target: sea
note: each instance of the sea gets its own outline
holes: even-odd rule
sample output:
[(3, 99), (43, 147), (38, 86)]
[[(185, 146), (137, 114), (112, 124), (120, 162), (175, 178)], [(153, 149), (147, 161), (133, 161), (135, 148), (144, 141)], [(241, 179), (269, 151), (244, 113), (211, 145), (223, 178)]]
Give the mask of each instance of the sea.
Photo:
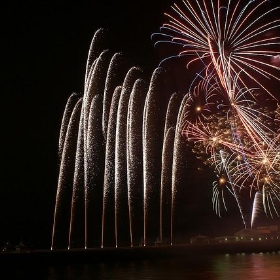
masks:
[(68, 264), (67, 262), (51, 263), (26, 263), (22, 264), (18, 263), (15, 265), (11, 264), (2, 269), (0, 280), (9, 279), (33, 279), (60, 280), (64, 279), (75, 280), (77, 279), (86, 280), (182, 280), (191, 279), (222, 280), (280, 280), (280, 252), (271, 252), (269, 253), (249, 253), (227, 254), (199, 255), (184, 257), (161, 258), (145, 260), (124, 260), (96, 261), (72, 262)]

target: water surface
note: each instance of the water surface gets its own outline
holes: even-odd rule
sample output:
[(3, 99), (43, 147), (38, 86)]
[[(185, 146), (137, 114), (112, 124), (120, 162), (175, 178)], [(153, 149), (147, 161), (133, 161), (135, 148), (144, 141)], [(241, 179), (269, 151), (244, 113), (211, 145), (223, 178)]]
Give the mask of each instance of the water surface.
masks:
[(100, 262), (93, 262), (89, 261), (83, 263), (79, 262), (69, 264), (65, 263), (61, 264), (32, 264), (18, 265), (9, 270), (9, 276), (0, 279), (37, 279), (58, 280), (62, 279), (109, 280), (155, 280), (159, 279), (164, 280), (198, 279), (215, 280), (238, 280), (242, 279), (265, 280), (280, 280), (280, 253), (259, 253), (257, 254), (235, 254), (229, 255), (225, 254), (219, 255), (196, 256), (185, 258), (173, 258), (153, 260), (120, 261)]

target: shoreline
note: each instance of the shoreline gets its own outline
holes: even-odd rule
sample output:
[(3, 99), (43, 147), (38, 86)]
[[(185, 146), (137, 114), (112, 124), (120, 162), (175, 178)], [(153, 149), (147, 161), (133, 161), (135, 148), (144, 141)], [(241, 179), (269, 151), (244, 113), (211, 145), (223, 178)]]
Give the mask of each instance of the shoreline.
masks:
[(126, 247), (120, 247), (116, 248), (112, 247), (102, 248), (78, 249), (57, 249), (53, 250), (49, 249), (24, 251), (0, 252), (0, 260), (1, 264), (11, 264), (15, 265), (16, 263), (25, 264), (29, 262), (35, 263), (52, 264), (79, 262), (100, 262), (134, 260), (161, 259), (164, 258), (174, 258), (178, 257), (183, 258), (192, 258), (196, 256), (216, 254), (240, 254), (265, 253), (280, 252), (280, 240), (270, 240), (268, 241), (250, 241), (222, 243), (216, 243), (182, 244), (170, 245)]

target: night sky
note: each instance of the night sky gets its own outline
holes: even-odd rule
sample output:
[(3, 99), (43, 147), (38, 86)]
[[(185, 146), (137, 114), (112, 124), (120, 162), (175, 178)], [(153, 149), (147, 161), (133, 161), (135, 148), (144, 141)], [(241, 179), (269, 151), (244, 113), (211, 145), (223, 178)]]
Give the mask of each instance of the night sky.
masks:
[[(163, 14), (174, 1), (161, 0), (145, 1), (111, 1), (87, 1), (64, 1), (22, 1), (18, 3), (10, 3), (1, 7), (1, 101), (1, 132), (0, 215), (0, 244), (7, 240), (16, 245), (21, 238), (34, 247), (49, 248), (50, 244), (59, 165), (57, 152), (59, 131), (64, 107), (68, 98), (72, 92), (82, 92), (87, 54), (91, 39), (97, 29), (101, 27), (107, 28), (111, 35), (111, 50), (121, 51), (136, 65), (145, 70), (148, 76), (158, 64), (160, 55), (153, 46), (150, 37), (153, 32), (157, 32), (165, 19)], [(182, 213), (182, 219), (186, 226), (192, 229), (190, 234), (203, 234), (214, 233), (229, 234), (240, 229), (242, 224), (234, 208), (233, 214), (222, 220), (213, 213), (211, 205), (211, 180), (208, 189), (197, 188), (183, 192), (180, 199), (186, 200), (186, 208)], [(205, 183), (203, 176), (199, 175), (198, 184)], [(228, 231), (232, 224), (232, 232)]]

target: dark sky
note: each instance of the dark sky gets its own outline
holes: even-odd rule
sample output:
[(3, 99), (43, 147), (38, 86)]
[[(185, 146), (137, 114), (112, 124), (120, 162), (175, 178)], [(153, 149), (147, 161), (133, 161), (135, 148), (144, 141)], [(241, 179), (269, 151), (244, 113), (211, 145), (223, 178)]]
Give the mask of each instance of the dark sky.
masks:
[[(173, 1), (164, 0), (140, 1), (111, 1), (93, 1), (86, 1), (50, 1), (15, 1), (1, 7), (1, 97), (1, 135), (0, 212), (0, 243), (8, 239), (12, 242), (17, 243), (21, 237), (36, 246), (49, 248), (59, 165), (57, 150), (60, 124), (63, 112), (67, 99), (72, 92), (82, 92), (86, 59), (90, 42), (95, 31), (101, 27), (108, 28), (112, 35), (113, 48), (124, 52), (134, 64), (143, 68), (149, 73), (156, 67), (159, 61), (157, 52), (153, 47), (150, 36), (153, 32), (157, 32), (164, 20), (163, 12), (167, 10)], [(205, 207), (208, 212), (212, 212), (210, 200)], [(207, 196), (211, 200), (211, 187)], [(201, 230), (203, 226), (194, 225)], [(195, 198), (199, 200), (198, 193)]]

